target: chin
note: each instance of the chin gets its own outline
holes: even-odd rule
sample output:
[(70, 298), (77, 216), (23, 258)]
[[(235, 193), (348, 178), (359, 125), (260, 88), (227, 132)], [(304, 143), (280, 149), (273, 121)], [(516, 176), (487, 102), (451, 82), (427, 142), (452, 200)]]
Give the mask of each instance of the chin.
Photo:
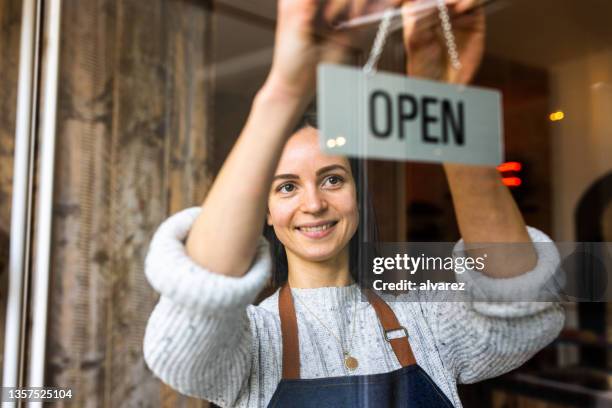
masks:
[(334, 247), (322, 248), (304, 248), (300, 251), (295, 252), (299, 257), (307, 261), (314, 262), (320, 262), (327, 261), (336, 257), (341, 253), (344, 246), (332, 246)]

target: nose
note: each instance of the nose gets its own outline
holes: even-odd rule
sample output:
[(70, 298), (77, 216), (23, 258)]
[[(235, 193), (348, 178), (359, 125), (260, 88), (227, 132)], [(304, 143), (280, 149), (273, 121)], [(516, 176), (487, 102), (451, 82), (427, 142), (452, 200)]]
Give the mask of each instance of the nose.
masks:
[(309, 188), (305, 190), (302, 201), (301, 206), (302, 211), (307, 213), (316, 214), (323, 212), (327, 209), (328, 205), (323, 193), (317, 188)]

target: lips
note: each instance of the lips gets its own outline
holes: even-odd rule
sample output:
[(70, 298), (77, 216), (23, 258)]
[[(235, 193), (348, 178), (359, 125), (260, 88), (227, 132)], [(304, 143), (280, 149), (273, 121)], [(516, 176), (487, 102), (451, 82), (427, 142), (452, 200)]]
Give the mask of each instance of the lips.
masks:
[(308, 237), (313, 239), (322, 238), (330, 234), (338, 223), (338, 221), (324, 221), (315, 223), (305, 224), (296, 228), (300, 233)]

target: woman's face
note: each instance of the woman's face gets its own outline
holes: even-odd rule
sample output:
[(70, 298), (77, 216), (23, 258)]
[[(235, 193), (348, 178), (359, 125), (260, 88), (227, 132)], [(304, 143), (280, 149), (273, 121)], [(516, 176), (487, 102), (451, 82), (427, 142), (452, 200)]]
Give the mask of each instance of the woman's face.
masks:
[(267, 223), (273, 227), (276, 235), (285, 247), (286, 251), (306, 261), (318, 262), (329, 260), (335, 257), (345, 248), (356, 231), (359, 219), (355, 184), (348, 161), (345, 157), (324, 155), (318, 146), (318, 131), (310, 126), (299, 131), (288, 140), (275, 173), (269, 197)]

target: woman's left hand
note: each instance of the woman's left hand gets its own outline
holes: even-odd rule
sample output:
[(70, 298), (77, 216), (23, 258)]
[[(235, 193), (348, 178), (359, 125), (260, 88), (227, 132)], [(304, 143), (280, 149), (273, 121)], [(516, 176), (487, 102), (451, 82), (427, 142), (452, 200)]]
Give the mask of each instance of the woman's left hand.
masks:
[(458, 70), (454, 68), (451, 62), (437, 7), (427, 11), (425, 15), (411, 12), (410, 7), (414, 5), (417, 1), (411, 0), (404, 3), (402, 15), (404, 44), (407, 54), (407, 75), (467, 85), (472, 80), (480, 64), (484, 50), (485, 26), (485, 18), (483, 8), (478, 6), (479, 0), (446, 0), (449, 15), (458, 55), (461, 66)]

